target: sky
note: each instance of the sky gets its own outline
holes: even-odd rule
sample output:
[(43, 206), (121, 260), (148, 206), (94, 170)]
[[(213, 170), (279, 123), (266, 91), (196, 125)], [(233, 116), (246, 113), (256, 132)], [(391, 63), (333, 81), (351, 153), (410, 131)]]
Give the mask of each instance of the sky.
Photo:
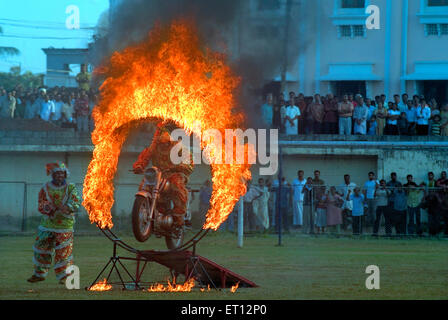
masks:
[[(29, 71), (36, 73), (46, 73), (46, 58), (42, 48), (52, 47), (57, 48), (86, 48), (94, 32), (90, 28), (95, 27), (101, 14), (109, 8), (109, 0), (0, 0), (0, 25), (4, 32), (0, 36), (0, 46), (12, 46), (20, 50), (20, 56), (0, 56), (0, 72), (8, 72), (10, 67), (21, 65), (22, 72)], [(66, 13), (66, 8), (71, 5), (78, 6), (79, 12), (80, 30), (67, 29), (66, 20), (70, 17), (70, 13)]]

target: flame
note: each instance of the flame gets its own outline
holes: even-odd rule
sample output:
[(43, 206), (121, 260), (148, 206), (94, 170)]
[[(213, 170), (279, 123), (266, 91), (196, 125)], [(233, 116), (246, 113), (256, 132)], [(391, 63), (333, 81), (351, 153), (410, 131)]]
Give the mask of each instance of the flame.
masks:
[(172, 284), (169, 280), (167, 286), (165, 286), (162, 284), (156, 284), (151, 286), (148, 290), (150, 292), (190, 292), (195, 285), (195, 281), (194, 278), (190, 278), (190, 280), (189, 280), (182, 285), (180, 284), (176, 284), (176, 280), (174, 278)]
[(233, 293), (235, 293), (237, 290), (239, 286), (239, 282), (238, 281), (235, 285), (230, 288), (230, 292)]
[(207, 290), (205, 288), (201, 288), (200, 291), (203, 292), (207, 291), (208, 292), (210, 291), (210, 285), (207, 285)]
[[(92, 141), (94, 145), (93, 157), (88, 167), (83, 189), (84, 199), (83, 205), (87, 210), (91, 222), (102, 228), (112, 228), (111, 208), (114, 202), (114, 189), (113, 182), (122, 146), (132, 128), (141, 123), (153, 120), (170, 120), (190, 134), (200, 137), (205, 130), (216, 129), (224, 134), (224, 129), (241, 128), (244, 119), (243, 115), (233, 110), (236, 103), (233, 93), (241, 81), (231, 70), (224, 55), (202, 48), (193, 23), (179, 19), (168, 26), (157, 25), (150, 33), (147, 39), (139, 44), (114, 53), (106, 66), (97, 69), (96, 73), (104, 74), (106, 79), (101, 87), (101, 101), (93, 110), (95, 129), (92, 135)], [(203, 228), (217, 230), (231, 212), (235, 204), (246, 191), (245, 181), (251, 179), (250, 164), (238, 164), (234, 161), (229, 164), (211, 164), (213, 188), (209, 211)], [(216, 157), (218, 148), (213, 142), (201, 140), (201, 149), (208, 148), (210, 157)], [(254, 149), (245, 145), (246, 153)]]
[(92, 286), (87, 290), (92, 291), (108, 291), (112, 289), (112, 285), (108, 284), (106, 279), (102, 280), (104, 281), (100, 281), (95, 284), (95, 285)]

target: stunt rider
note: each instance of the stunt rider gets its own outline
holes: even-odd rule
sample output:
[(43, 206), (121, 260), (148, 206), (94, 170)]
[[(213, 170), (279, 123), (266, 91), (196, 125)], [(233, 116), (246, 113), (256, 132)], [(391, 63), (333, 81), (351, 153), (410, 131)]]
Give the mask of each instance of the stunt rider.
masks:
[(177, 140), (172, 142), (168, 126), (163, 123), (159, 123), (150, 146), (142, 151), (137, 160), (132, 167), (135, 174), (142, 174), (151, 159), (152, 165), (158, 168), (162, 171), (162, 177), (168, 181), (169, 185), (168, 190), (163, 192), (163, 200), (166, 201), (172, 200), (174, 207), (170, 212), (173, 217), (174, 224), (179, 227), (184, 226), (184, 218), (187, 211), (188, 192), (186, 186), (189, 177), (193, 171), (193, 164), (191, 160), (191, 155), (188, 150), (182, 149), (184, 152), (188, 152), (188, 157), (190, 160), (190, 164), (184, 164), (182, 163), (177, 165), (173, 164), (170, 157), (171, 149), (179, 143)]

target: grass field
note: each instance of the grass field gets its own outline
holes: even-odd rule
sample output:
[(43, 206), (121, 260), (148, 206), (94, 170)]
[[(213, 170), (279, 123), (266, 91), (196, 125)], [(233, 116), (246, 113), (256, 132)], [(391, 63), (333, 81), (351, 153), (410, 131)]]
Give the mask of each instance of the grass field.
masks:
[[(323, 237), (319, 238), (295, 235), (284, 236), (284, 246), (276, 247), (277, 239), (275, 235), (262, 235), (245, 238), (244, 248), (236, 248), (236, 235), (228, 233), (215, 233), (209, 235), (199, 244), (198, 253), (242, 275), (258, 284), (260, 288), (250, 289), (239, 289), (234, 295), (227, 290), (206, 292), (195, 290), (189, 293), (153, 293), (138, 291), (122, 291), (118, 289), (108, 292), (89, 292), (85, 290), (69, 290), (57, 283), (52, 270), (45, 282), (30, 284), (25, 280), (32, 274), (32, 248), (34, 236), (0, 236), (0, 299), (181, 299), (325, 299), (448, 299), (448, 241), (427, 239), (393, 240), (364, 238), (360, 239)], [(90, 284), (108, 260), (112, 250), (111, 242), (102, 236), (80, 236), (75, 236), (74, 256), (76, 265), (80, 268), (82, 289)], [(368, 265), (376, 265), (380, 268), (381, 290), (367, 290), (365, 286), (366, 275), (365, 270)], [(165, 269), (153, 266), (146, 273), (148, 281), (165, 280), (168, 274)], [(122, 237), (134, 244), (131, 236)], [(151, 244), (158, 241), (150, 238)]]

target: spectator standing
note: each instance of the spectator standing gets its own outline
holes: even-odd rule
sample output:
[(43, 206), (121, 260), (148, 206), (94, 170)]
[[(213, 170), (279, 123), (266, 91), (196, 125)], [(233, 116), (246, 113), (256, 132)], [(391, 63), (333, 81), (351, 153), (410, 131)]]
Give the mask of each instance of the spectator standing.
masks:
[(417, 233), (418, 235), (422, 234), (421, 222), (420, 209), (420, 204), (422, 200), (422, 196), (421, 191), (418, 186), (413, 180), (413, 176), (408, 174), (407, 178), (407, 182), (404, 186), (406, 191), (407, 197), (407, 210), (409, 223), (408, 224), (408, 233), (413, 234)]
[(391, 179), (386, 185), (386, 187), (390, 190), (389, 199), (389, 207), (393, 207), (394, 198), (395, 194), (395, 190), (400, 187), (402, 187), (402, 183), (397, 180), (397, 174), (394, 172), (392, 172), (391, 175)]
[(316, 222), (317, 234), (325, 233), (325, 229), (327, 225), (327, 197), (325, 191), (325, 185), (323, 188), (324, 192), (323, 193), (318, 195), (317, 201), (316, 204), (317, 204), (316, 209)]
[(62, 107), (62, 123), (71, 124), (74, 122), (73, 118), (74, 112), (74, 108), (70, 103), (69, 98), (66, 96), (65, 95), (62, 99), (63, 104)]
[(440, 124), (441, 131), (441, 135), (444, 136), (448, 136), (448, 103), (445, 103), (441, 111), (441, 126)]
[(406, 111), (408, 108), (409, 97), (408, 94), (404, 93), (405, 94), (402, 94), (401, 102), (398, 103), (398, 108), (400, 112), (406, 112)]
[(395, 190), (392, 219), (397, 235), (405, 236), (406, 234), (407, 211), (407, 199), (406, 194), (401, 186)]
[(441, 119), (440, 115), (435, 115), (431, 123), (431, 135), (434, 136), (441, 136)]
[(282, 128), (281, 109), (284, 105), (284, 101), (280, 100), (279, 99), (278, 103), (274, 104), (273, 115), (273, 128), (279, 129), (281, 133), (283, 133)]
[(305, 134), (305, 118), (307, 105), (305, 101), (304, 96), (301, 92), (296, 99), (295, 105), (298, 106), (300, 111), (301, 115), (298, 121), (299, 130), (299, 134)]
[(376, 215), (377, 203), (375, 196), (375, 191), (377, 190), (379, 186), (379, 182), (376, 178), (374, 173), (373, 172), (369, 172), (368, 176), (369, 180), (364, 184), (364, 195), (366, 200), (367, 206), (367, 226), (373, 226)]
[(376, 131), (378, 136), (383, 136), (386, 125), (386, 120), (388, 116), (388, 113), (386, 108), (384, 108), (384, 105), (382, 101), (381, 100), (378, 104), (378, 107), (375, 112), (376, 119), (377, 125), (377, 129)]
[(87, 92), (90, 88), (91, 75), (87, 71), (87, 65), (83, 64), (81, 66), (81, 72), (76, 75), (76, 79), (79, 88)]
[(265, 102), (261, 107), (261, 114), (264, 128), (269, 129), (273, 128), (273, 116), (274, 112), (273, 101), (273, 97), (272, 93), (270, 93), (266, 96), (266, 100)]
[(391, 228), (391, 222), (390, 211), (388, 208), (388, 199), (390, 191), (386, 187), (386, 181), (381, 179), (380, 183), (380, 187), (375, 190), (375, 197), (377, 201), (376, 218), (374, 224), (373, 235), (377, 237), (379, 229), (381, 220), (381, 216), (384, 216), (386, 236), (390, 236), (392, 231)]
[(0, 118), (7, 118), (11, 119), (14, 118), (14, 115), (16, 107), (16, 98), (14, 97), (14, 93), (15, 92), (12, 91), (8, 92), (6, 97), (2, 99), (2, 101), (0, 105)]
[(40, 116), (41, 119), (45, 121), (50, 121), (52, 115), (55, 111), (54, 105), (52, 101), (51, 102), (48, 95), (44, 95), (44, 100), (41, 105)]
[(339, 123), (339, 134), (342, 135), (351, 135), (352, 123), (352, 119), (354, 108), (353, 104), (348, 100), (348, 95), (344, 95), (343, 97), (343, 101), (339, 103), (338, 107)]
[(256, 228), (256, 222), (255, 215), (253, 209), (253, 202), (256, 198), (260, 196), (260, 193), (257, 188), (253, 187), (248, 180), (247, 185), (247, 191), (243, 198), (244, 200), (244, 227), (245, 231), (254, 231)]
[(328, 94), (327, 97), (324, 107), (325, 115), (323, 122), (324, 124), (324, 131), (322, 131), (326, 134), (337, 134), (338, 132), (338, 105), (336, 100), (333, 95), (334, 94)]
[(62, 109), (63, 105), (62, 98), (60, 94), (59, 93), (56, 97), (56, 98), (53, 103), (54, 103), (54, 110), (55, 110), (52, 116), (51, 117), (52, 122), (56, 124), (56, 125), (60, 125), (62, 121)]
[(76, 101), (75, 107), (77, 118), (77, 128), (78, 132), (88, 132), (89, 130), (88, 122), (89, 120), (89, 103), (87, 95), (84, 92)]
[(391, 104), (391, 108), (392, 109), (388, 110), (388, 114), (387, 125), (386, 134), (391, 135), (398, 135), (399, 131), (398, 130), (398, 120), (401, 114), (397, 107), (397, 104), (393, 103)]
[(256, 218), (256, 228), (258, 231), (258, 225), (261, 225), (265, 230), (269, 228), (269, 209), (268, 211), (269, 191), (265, 184), (264, 179), (260, 178), (258, 181), (258, 186), (253, 186), (259, 194), (253, 201), (253, 211)]
[(303, 228), (304, 232), (311, 234), (314, 234), (314, 212), (312, 195), (313, 185), (313, 181), (311, 177), (307, 177), (306, 185), (302, 188), (303, 198), (303, 204), (304, 208), (303, 212), (304, 216), (303, 222), (304, 220)]
[(320, 94), (316, 94), (314, 97), (314, 101), (312, 105), (311, 110), (313, 118), (314, 128), (313, 127), (314, 134), (322, 134), (323, 132), (323, 123), (325, 115), (325, 108), (321, 100)]
[(358, 235), (362, 234), (362, 218), (364, 215), (364, 199), (365, 199), (363, 194), (361, 194), (361, 191), (359, 187), (355, 187), (353, 195), (349, 190), (346, 200), (351, 200), (353, 203), (352, 218), (353, 216), (353, 233), (354, 235)]
[(342, 217), (342, 212), (341, 207), (343, 200), (341, 196), (337, 192), (336, 187), (332, 186), (327, 196), (327, 227), (336, 227), (336, 233), (340, 234), (340, 226), (343, 222)]
[(286, 107), (284, 119), (284, 124), (286, 135), (298, 135), (298, 120), (301, 114), (300, 113), (300, 109), (296, 106), (294, 104), (294, 99), (292, 99), (290, 104)]
[(210, 180), (206, 180), (202, 186), (201, 187), (199, 193), (199, 209), (200, 217), (201, 219), (205, 219), (207, 211), (209, 210), (210, 201), (212, 194), (212, 188)]
[(408, 135), (408, 132), (409, 124), (406, 117), (406, 112), (401, 112), (400, 117), (397, 121), (397, 123), (398, 131), (399, 135)]
[(421, 99), (420, 104), (417, 108), (417, 134), (420, 136), (427, 136), (429, 133), (429, 120), (431, 116), (431, 110), (424, 99)]
[(33, 94), (29, 94), (28, 98), (26, 100), (25, 112), (24, 117), (26, 119), (33, 119), (38, 117), (40, 112), (41, 106), (39, 103), (36, 103), (37, 97)]
[(354, 189), (358, 186), (355, 183), (351, 182), (351, 178), (349, 174), (345, 174), (347, 175), (344, 175), (344, 183), (342, 184), (338, 187), (338, 191), (339, 195), (341, 195), (344, 201), (341, 208), (342, 210), (342, 214), (343, 222), (342, 226), (345, 231), (350, 224), (350, 219), (353, 208), (353, 202), (349, 199), (348, 201), (347, 199), (349, 192), (352, 194), (354, 193)]
[(417, 119), (417, 109), (413, 103), (412, 101), (408, 101), (407, 104), (407, 108), (405, 112), (408, 123), (408, 134), (411, 135), (415, 135), (416, 133)]
[(17, 118), (24, 119), (26, 104), (26, 98), (24, 94), (20, 94), (20, 96), (17, 96), (16, 99), (16, 106), (15, 111), (14, 118)]
[(357, 105), (354, 109), (353, 117), (354, 123), (354, 134), (365, 135), (366, 135), (367, 131), (367, 120), (369, 111), (368, 107), (364, 104), (364, 102), (363, 98), (359, 95), (357, 97)]
[(299, 169), (297, 178), (293, 180), (292, 184), (293, 202), (293, 227), (298, 228), (303, 226), (303, 200), (304, 195), (302, 191), (306, 183), (304, 176), (304, 171)]
[(377, 134), (377, 130), (378, 126), (377, 123), (377, 119), (375, 115), (373, 115), (370, 119), (368, 123), (368, 130), (367, 135), (372, 136), (378, 135)]

